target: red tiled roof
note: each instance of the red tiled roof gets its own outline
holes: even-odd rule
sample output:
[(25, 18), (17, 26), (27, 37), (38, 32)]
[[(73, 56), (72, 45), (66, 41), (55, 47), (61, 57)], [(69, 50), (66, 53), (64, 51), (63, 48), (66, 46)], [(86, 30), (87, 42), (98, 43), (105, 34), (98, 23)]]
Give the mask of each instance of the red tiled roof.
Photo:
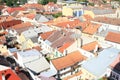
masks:
[(32, 49), (37, 49), (35, 50), (41, 51), (42, 50), (40, 46), (36, 46), (32, 47)]
[(73, 42), (66, 42), (68, 43), (64, 43), (63, 46), (58, 49), (58, 52), (59, 50), (62, 54), (63, 53), (65, 49), (69, 47), (69, 46), (73, 44)]
[(97, 41), (95, 41), (90, 43), (89, 43), (82, 46), (82, 49), (89, 51), (91, 51), (95, 49), (95, 48), (97, 44), (99, 48), (100, 46)]
[(89, 15), (86, 14), (82, 16), (87, 20), (92, 20), (93, 18)]
[(12, 26), (13, 29), (16, 29), (28, 27), (32, 26), (33, 25), (29, 22), (25, 22), (27, 23), (23, 23), (16, 25)]
[(5, 35), (9, 33), (6, 31), (2, 31), (4, 32), (0, 32), (1, 36), (2, 34)]
[(24, 8), (33, 8), (40, 9), (44, 9), (43, 6), (44, 5), (34, 3), (32, 4), (25, 3), (27, 4), (23, 5)]
[(70, 53), (66, 56), (52, 60), (52, 62), (56, 69), (59, 70), (69, 67), (73, 65), (78, 62), (82, 61), (86, 59), (86, 57), (82, 55), (79, 51), (75, 51), (71, 53)]
[(93, 34), (97, 32), (97, 31), (100, 26), (99, 24), (94, 24), (92, 23), (88, 25), (83, 31), (85, 33), (93, 35)]
[(105, 40), (113, 42), (118, 43), (120, 44), (120, 33), (114, 32), (108, 32), (107, 37), (106, 35)]
[(24, 11), (25, 9), (26, 8), (20, 7), (12, 7), (14, 8), (8, 7), (7, 9), (8, 13), (11, 13), (15, 11)]
[(2, 44), (6, 43), (6, 37), (4, 36), (0, 36), (0, 44)]
[(11, 16), (3, 16), (1, 17), (0, 18), (0, 22), (7, 21), (11, 21), (15, 18)]
[(13, 20), (9, 21), (5, 21), (1, 23), (0, 22), (0, 26), (4, 28), (5, 29), (9, 28), (15, 25), (22, 23), (22, 21), (20, 20)]
[(56, 24), (69, 21), (70, 20), (66, 17), (57, 17), (59, 18), (55, 18), (54, 20), (51, 20), (47, 22), (45, 22), (45, 24), (50, 25), (56, 25)]
[(120, 53), (115, 60), (114, 60), (110, 66), (113, 68), (120, 62)]
[(11, 70), (12, 69), (8, 69), (6, 70), (0, 71), (0, 80), (2, 80), (2, 74), (4, 74), (8, 79), (5, 80), (22, 80), (17, 76), (18, 75)]
[(54, 32), (55, 32), (55, 30), (53, 31), (46, 32), (42, 34), (39, 35), (41, 36), (43, 40), (45, 40)]
[(62, 28), (75, 28), (80, 22), (80, 20), (79, 19), (75, 19), (70, 21), (64, 22), (62, 22), (55, 25)]
[(93, 21), (105, 23), (109, 24), (116, 25), (120, 26), (120, 18), (114, 18), (102, 17), (95, 17), (93, 20)]
[(30, 14), (23, 15), (26, 17), (31, 19), (35, 18), (35, 14), (34, 13), (30, 13)]

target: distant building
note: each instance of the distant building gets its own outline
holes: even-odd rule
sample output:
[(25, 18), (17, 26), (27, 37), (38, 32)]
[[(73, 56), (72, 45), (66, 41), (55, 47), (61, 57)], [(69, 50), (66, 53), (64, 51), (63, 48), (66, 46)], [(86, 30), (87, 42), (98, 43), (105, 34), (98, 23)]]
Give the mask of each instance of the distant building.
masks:
[(37, 0), (27, 0), (29, 4), (30, 3), (37, 3), (39, 1)]

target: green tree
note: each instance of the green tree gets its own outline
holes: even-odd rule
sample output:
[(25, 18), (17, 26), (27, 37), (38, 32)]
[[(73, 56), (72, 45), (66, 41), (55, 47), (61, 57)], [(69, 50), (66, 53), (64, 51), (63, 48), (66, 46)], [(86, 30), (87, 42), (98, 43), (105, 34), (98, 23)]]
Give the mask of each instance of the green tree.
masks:
[(39, 5), (40, 4), (44, 4), (43, 5), (50, 3), (48, 2), (52, 2), (56, 3), (58, 1), (56, 0), (38, 0)]
[(45, 5), (46, 4), (50, 1), (48, 0), (38, 0), (38, 3), (41, 4)]
[(87, 0), (76, 0), (79, 2), (87, 2)]
[(57, 18), (63, 15), (62, 14), (60, 11), (59, 13), (53, 14), (53, 17)]
[(4, 4), (5, 2), (7, 6), (18, 6), (18, 0), (3, 0)]
[(58, 1), (56, 0), (49, 0), (49, 2), (53, 2), (56, 3)]

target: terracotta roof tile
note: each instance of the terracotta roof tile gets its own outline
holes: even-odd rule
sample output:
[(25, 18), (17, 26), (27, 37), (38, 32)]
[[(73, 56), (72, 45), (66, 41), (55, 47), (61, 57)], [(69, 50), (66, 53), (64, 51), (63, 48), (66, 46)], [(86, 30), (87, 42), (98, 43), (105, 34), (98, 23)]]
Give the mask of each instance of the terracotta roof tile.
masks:
[(0, 36), (0, 44), (2, 44), (6, 43), (6, 37), (4, 36)]
[(41, 36), (43, 40), (45, 40), (54, 32), (56, 31), (48, 31), (50, 32), (46, 32), (42, 34), (39, 35)]
[(32, 47), (32, 49), (37, 49), (35, 50), (41, 51), (42, 50), (40, 46), (36, 46)]
[(0, 35), (5, 35), (9, 33), (6, 31), (2, 31), (4, 32), (0, 32)]
[(35, 14), (34, 13), (30, 13), (23, 16), (29, 18), (31, 19), (34, 19), (35, 18)]
[(93, 35), (93, 34), (97, 32), (97, 31), (100, 26), (99, 24), (94, 24), (92, 23), (88, 25), (83, 31), (85, 33)]
[[(3, 73), (6, 76), (8, 75), (9, 76), (7, 80), (21, 80), (19, 76), (17, 76), (17, 74), (10, 69), (4, 70), (3, 71), (0, 71), (0, 74), (2, 74)], [(0, 76), (0, 79), (2, 76)], [(1, 80), (2, 80), (2, 79)]]
[(27, 4), (23, 5), (24, 8), (29, 8), (27, 9), (31, 8), (40, 9), (44, 9), (43, 6), (44, 5), (34, 3), (32, 4), (25, 3)]
[(13, 29), (18, 29), (28, 27), (32, 26), (33, 25), (29, 22), (25, 22), (27, 23), (23, 23), (16, 25), (12, 26)]
[(73, 44), (72, 40), (71, 42), (67, 42), (63, 44), (64, 45), (57, 50), (60, 51), (62, 53), (63, 53), (65, 49), (69, 47), (69, 46)]
[(5, 21), (1, 23), (0, 22), (0, 27), (3, 27), (3, 29), (6, 29), (18, 24), (21, 24), (23, 22), (20, 20), (13, 20), (9, 21)]
[(120, 20), (119, 18), (114, 18), (102, 17), (97, 17), (92, 20), (95, 21), (105, 23), (109, 24), (116, 25), (120, 26), (120, 22), (119, 24)]
[(91, 51), (95, 49), (95, 48), (97, 44), (99, 48), (100, 46), (97, 41), (95, 41), (90, 43), (89, 43), (82, 46), (82, 49), (89, 51)]
[(89, 15), (86, 14), (82, 16), (87, 20), (92, 20), (93, 18)]
[(120, 44), (120, 33), (114, 32), (108, 32), (107, 37), (106, 35), (105, 40), (113, 42), (118, 43)]
[(78, 19), (73, 19), (75, 20), (66, 21), (68, 22), (62, 22), (55, 25), (62, 28), (75, 28), (80, 22), (80, 20)]
[(69, 67), (73, 65), (78, 62), (82, 61), (86, 59), (86, 57), (82, 55), (79, 51), (75, 51), (71, 53), (70, 53), (66, 56), (52, 60), (52, 62), (56, 69), (59, 70)]
[(113, 68), (120, 62), (120, 53), (110, 66)]
[(25, 9), (26, 8), (20, 7), (15, 7), (11, 8), (13, 7), (8, 7), (7, 9), (8, 13), (11, 13), (15, 11), (24, 11)]

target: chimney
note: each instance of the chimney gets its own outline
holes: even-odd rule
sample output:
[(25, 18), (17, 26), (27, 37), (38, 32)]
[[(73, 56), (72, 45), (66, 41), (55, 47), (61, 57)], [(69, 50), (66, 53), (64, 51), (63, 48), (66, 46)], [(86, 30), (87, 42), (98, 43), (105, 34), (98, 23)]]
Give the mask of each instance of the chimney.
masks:
[(67, 56), (68, 52), (69, 51), (65, 50), (65, 56)]

